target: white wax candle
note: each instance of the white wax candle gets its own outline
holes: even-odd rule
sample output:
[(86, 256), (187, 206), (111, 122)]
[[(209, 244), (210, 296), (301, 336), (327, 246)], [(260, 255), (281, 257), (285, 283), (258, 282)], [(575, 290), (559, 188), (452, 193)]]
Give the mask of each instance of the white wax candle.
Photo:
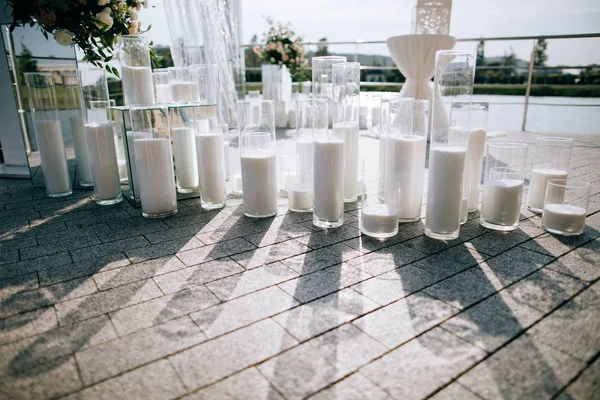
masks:
[(155, 88), (156, 90), (156, 99), (158, 103), (167, 103), (171, 101), (171, 89), (169, 84), (156, 84)]
[(485, 149), (486, 133), (485, 129), (473, 129), (469, 131), (468, 146), (466, 165), (468, 175), (471, 182), (469, 196), (468, 211), (471, 212), (476, 211), (478, 203), (482, 171), (483, 159)]
[(312, 187), (306, 184), (296, 183), (291, 186), (288, 190), (289, 209), (293, 211), (308, 211), (312, 209), (313, 205), (313, 194)]
[(313, 170), (313, 160), (314, 148), (312, 140), (298, 140), (296, 143), (297, 169), (298, 171), (298, 181), (307, 184), (312, 182)]
[(154, 88), (151, 69), (150, 67), (139, 67), (123, 66), (121, 75), (125, 102), (128, 106), (137, 105), (150, 105), (154, 104)]
[(552, 179), (566, 179), (568, 175), (567, 171), (559, 170), (557, 169), (543, 168), (541, 169), (533, 169), (529, 186), (529, 190), (527, 206), (536, 211), (542, 211), (544, 203), (548, 181)]
[(247, 215), (259, 217), (275, 215), (277, 212), (277, 180), (276, 157), (275, 152), (264, 150), (245, 150), (241, 156), (241, 166), (243, 194), (244, 212)]
[(130, 184), (135, 192), (136, 197), (139, 198), (140, 192), (137, 170), (137, 164), (136, 160), (135, 151), (134, 141), (138, 139), (147, 139), (152, 138), (152, 134), (147, 132), (127, 132), (127, 143), (129, 151), (129, 161), (131, 172), (131, 177)]
[(79, 173), (80, 184), (93, 184), (93, 178), (87, 148), (83, 118), (79, 117), (71, 117), (69, 120), (72, 132), (74, 148), (78, 175)]
[(170, 140), (165, 138), (150, 138), (146, 139), (138, 139), (134, 140), (134, 144), (137, 169), (137, 177), (139, 184), (139, 189), (142, 211), (142, 213), (151, 216), (158, 216), (171, 213), (176, 212), (177, 208), (175, 183), (173, 167), (173, 160)]
[(126, 181), (128, 176), (127, 171), (127, 166), (126, 161), (127, 160), (118, 158), (117, 160), (118, 164), (118, 168), (119, 172), (120, 180), (122, 182)]
[(295, 105), (292, 106), (294, 107), (291, 107), (288, 114), (289, 114), (289, 128), (293, 129), (296, 128), (296, 112)]
[(171, 93), (171, 100), (174, 102), (188, 102), (197, 100), (199, 95), (198, 90), (198, 85), (193, 82), (189, 82), (183, 81), (181, 82), (174, 82), (170, 83)]
[(426, 226), (430, 231), (441, 234), (451, 234), (459, 229), (460, 208), (461, 206), (463, 186), (463, 179), (466, 155), (466, 149), (459, 147), (440, 147), (432, 150), (430, 154), (429, 165), (429, 172), (428, 189), (426, 213)]
[(233, 184), (232, 191), (237, 194), (242, 194), (243, 190), (242, 183), (242, 174), (240, 173), (234, 173), (233, 176), (232, 181), (233, 179)]
[(224, 139), (223, 142), (223, 150), (224, 158), (225, 172), (226, 180), (229, 180), (231, 176), (230, 163), (230, 148), (229, 143), (228, 141)]
[(515, 224), (519, 221), (521, 201), (523, 188), (523, 181), (515, 179), (500, 179), (502, 180), (489, 181), (484, 184), (481, 212), (482, 218), (487, 222), (498, 225), (510, 226)]
[(362, 209), (361, 214), (361, 231), (367, 235), (377, 237), (384, 237), (389, 236), (397, 232), (398, 226), (398, 209), (395, 205), (381, 204), (369, 204)]
[(359, 129), (357, 121), (349, 121), (351, 122), (346, 122), (334, 124), (333, 128), (334, 134), (344, 137), (345, 167), (344, 174), (344, 200), (355, 200), (357, 195), (358, 166)]
[(38, 149), (41, 161), (41, 166), (44, 176), (44, 180), (48, 194), (55, 195), (71, 192), (72, 190), (64, 143), (60, 121), (56, 120), (35, 120), (35, 129)]
[(198, 164), (198, 172), (200, 180), (202, 204), (220, 206), (226, 202), (225, 171), (222, 134), (214, 133), (207, 133), (201, 134), (195, 136)]
[(360, 106), (359, 113), (359, 128), (362, 129), (367, 129), (368, 125), (367, 123), (368, 121), (367, 115), (368, 113), (368, 107), (366, 106)]
[(374, 106), (372, 109), (372, 124), (375, 125), (381, 125), (381, 113), (382, 111), (381, 106)]
[(314, 186), (314, 214), (319, 220), (335, 222), (341, 220), (343, 216), (344, 207), (343, 203), (344, 193), (343, 187), (344, 183), (344, 141), (333, 139), (327, 141), (314, 141), (314, 172), (313, 176)]
[(555, 204), (551, 203), (545, 205), (543, 210), (542, 221), (543, 226), (552, 230), (564, 233), (570, 233), (572, 234), (581, 232), (584, 227), (586, 219), (586, 211), (584, 208), (568, 204)]
[(198, 189), (199, 184), (198, 165), (197, 158), (195, 132), (193, 129), (184, 127), (172, 128), (174, 157), (177, 184), (178, 188), (189, 191)]
[(118, 135), (114, 135), (115, 146), (116, 150), (118, 166), (119, 171), (119, 175), (121, 183), (125, 183), (128, 181), (128, 177), (127, 166), (124, 146), (123, 142), (123, 138), (120, 136), (122, 127), (120, 122), (118, 118), (115, 122), (115, 129)]
[(460, 216), (460, 223), (461, 225), (465, 223), (468, 219), (468, 213), (469, 197), (469, 193), (465, 193), (466, 191), (467, 190), (463, 191), (463, 196), (461, 201)]
[(418, 220), (421, 214), (422, 194), (425, 168), (426, 148), (426, 138), (418, 135), (394, 135), (388, 137), (384, 142), (387, 146), (387, 155), (385, 152), (379, 156), (387, 157), (387, 169), (385, 179), (388, 191), (394, 188), (400, 188), (398, 208), (400, 221), (409, 221)]
[(197, 121), (198, 134), (209, 133), (210, 131), (210, 124), (208, 119), (201, 119)]
[(108, 200), (116, 198), (120, 193), (120, 182), (118, 165), (114, 137), (114, 128), (112, 122), (87, 124), (85, 127), (86, 131), (86, 139), (94, 181), (94, 188), (97, 200)]

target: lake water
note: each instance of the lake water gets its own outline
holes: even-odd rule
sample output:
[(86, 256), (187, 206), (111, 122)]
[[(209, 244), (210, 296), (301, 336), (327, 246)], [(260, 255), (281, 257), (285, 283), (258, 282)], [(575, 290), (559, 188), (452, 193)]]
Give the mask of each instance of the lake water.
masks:
[[(600, 98), (549, 97), (530, 97), (526, 127), (527, 131), (543, 133), (586, 134), (600, 134)], [(523, 117), (525, 96), (474, 95), (474, 99), (490, 101), (490, 108), (488, 124), (488, 131), (520, 131)]]

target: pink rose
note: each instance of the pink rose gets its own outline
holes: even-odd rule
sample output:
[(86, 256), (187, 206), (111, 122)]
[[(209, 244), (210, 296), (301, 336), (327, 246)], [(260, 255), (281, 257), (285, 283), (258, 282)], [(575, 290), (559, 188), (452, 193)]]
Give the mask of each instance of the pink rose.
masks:
[(283, 54), (282, 59), (283, 62), (285, 62), (289, 60), (289, 56), (287, 54)]
[(53, 11), (48, 11), (40, 8), (36, 14), (34, 14), (35, 17), (41, 25), (50, 27), (51, 26), (56, 22), (56, 16)]
[(253, 49), (254, 53), (256, 54), (260, 54), (261, 50), (260, 51), (260, 46), (256, 45), (258, 46), (254, 46)]

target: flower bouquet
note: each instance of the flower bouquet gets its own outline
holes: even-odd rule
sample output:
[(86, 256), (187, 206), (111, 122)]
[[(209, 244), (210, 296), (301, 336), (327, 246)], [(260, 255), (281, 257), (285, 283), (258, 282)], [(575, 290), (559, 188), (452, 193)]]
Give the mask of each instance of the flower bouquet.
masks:
[[(97, 66), (101, 66), (112, 59), (118, 36), (122, 35), (142, 33), (138, 13), (142, 7), (147, 8), (148, 0), (8, 0), (8, 4), (13, 7), (13, 21), (11, 25), (11, 31), (18, 26), (24, 26), (28, 24), (33, 27), (37, 23), (43, 35), (47, 38), (50, 33), (60, 45), (69, 46), (76, 44), (84, 53), (83, 60)], [(118, 76), (118, 72), (116, 68), (106, 64), (106, 70)]]

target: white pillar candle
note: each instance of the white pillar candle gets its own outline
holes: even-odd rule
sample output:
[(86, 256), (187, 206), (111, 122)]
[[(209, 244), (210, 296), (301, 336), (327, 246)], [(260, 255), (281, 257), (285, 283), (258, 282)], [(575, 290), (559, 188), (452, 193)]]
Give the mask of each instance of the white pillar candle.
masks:
[(289, 209), (293, 211), (307, 211), (312, 210), (313, 204), (313, 192), (312, 187), (307, 184), (299, 183), (294, 183), (288, 190)]
[(224, 153), (223, 152), (223, 139), (221, 134), (211, 133), (204, 133), (195, 136), (198, 164), (198, 174), (200, 182), (201, 192), (201, 199), (204, 206), (208, 206), (213, 205), (217, 206), (224, 205), (226, 200)]
[(481, 214), (484, 220), (492, 224), (508, 226), (515, 225), (519, 222), (520, 210), (523, 187), (523, 181), (515, 179), (502, 179), (500, 180), (490, 181), (486, 182), (482, 199)]
[(224, 158), (225, 172), (226, 180), (228, 180), (231, 178), (230, 161), (230, 156), (229, 151), (230, 147), (228, 141), (224, 139), (223, 142), (223, 150)]
[(187, 102), (194, 101), (198, 99), (198, 85), (193, 82), (176, 82), (170, 83), (171, 93), (171, 101), (176, 102)]
[(171, 101), (171, 89), (169, 84), (157, 84), (155, 85), (156, 93), (156, 98), (157, 102), (162, 103), (167, 103)]
[(302, 183), (310, 183), (312, 180), (313, 160), (313, 156), (314, 150), (313, 142), (308, 140), (298, 140), (296, 143), (297, 168), (298, 174), (298, 181)]
[(93, 179), (87, 147), (85, 135), (85, 130), (83, 118), (79, 117), (71, 117), (69, 120), (72, 132), (75, 155), (76, 158), (77, 170), (80, 179), (80, 183), (85, 184), (93, 184)]
[(361, 212), (361, 231), (369, 236), (380, 237), (386, 237), (397, 232), (398, 226), (398, 209), (395, 205), (381, 204), (369, 204), (364, 207)]
[(290, 109), (288, 115), (289, 113), (289, 124), (288, 122), (289, 128), (294, 129), (296, 128), (296, 114), (295, 103)]
[(122, 82), (125, 101), (127, 105), (150, 105), (154, 104), (154, 89), (152, 77), (152, 72), (150, 67), (140, 67), (122, 66)]
[(174, 213), (177, 209), (175, 184), (173, 166), (173, 162), (170, 139), (165, 138), (134, 139), (134, 144), (137, 169), (137, 179), (139, 183), (139, 189), (142, 211), (145, 214), (151, 216), (160, 216)]
[(120, 182), (118, 165), (114, 137), (114, 130), (112, 122), (105, 122), (103, 123), (95, 123), (86, 125), (86, 139), (93, 177), (95, 194), (98, 200), (108, 200), (116, 198), (120, 192)]
[(234, 193), (241, 194), (243, 193), (242, 180), (242, 176), (241, 172), (239, 173), (234, 173), (232, 178), (233, 182), (233, 186), (232, 189)]
[(276, 156), (274, 152), (265, 150), (247, 150), (241, 156), (241, 171), (242, 177), (244, 212), (247, 215), (260, 217), (274, 215), (277, 213), (277, 181)]
[(554, 204), (550, 203), (545, 205), (543, 210), (542, 223), (543, 226), (549, 229), (563, 233), (578, 233), (582, 231), (584, 227), (586, 219), (586, 211), (584, 208), (568, 204)]
[(357, 194), (358, 168), (358, 161), (359, 133), (358, 124), (355, 120), (354, 121), (346, 122), (334, 124), (333, 128), (335, 136), (343, 136), (344, 138), (345, 165), (344, 176), (344, 199), (347, 201), (355, 201)]
[(437, 233), (451, 233), (456, 231), (459, 227), (460, 210), (462, 198), (464, 168), (466, 156), (466, 149), (458, 147), (442, 147), (433, 149), (430, 153), (428, 190), (426, 214), (426, 224), (430, 231)]
[(199, 181), (195, 133), (193, 129), (184, 127), (172, 128), (174, 157), (177, 185), (180, 190), (194, 191), (199, 187)]
[(360, 106), (359, 111), (359, 128), (362, 129), (367, 129), (368, 127), (368, 117), (367, 119), (368, 107), (366, 106)]
[(543, 168), (541, 169), (533, 169), (532, 172), (529, 187), (527, 206), (536, 211), (542, 211), (544, 203), (548, 181), (552, 179), (566, 179), (568, 175), (567, 171), (559, 170), (557, 169)]
[[(399, 218), (402, 222), (418, 220), (421, 214), (422, 194), (425, 168), (426, 146), (426, 138), (418, 135), (402, 135), (400, 136), (390, 136), (384, 142), (388, 145), (387, 162), (387, 176), (384, 178), (387, 183), (387, 189), (390, 190), (395, 187), (400, 189), (398, 209), (399, 207)], [(383, 157), (385, 158), (386, 154), (384, 149)]]
[(44, 180), (48, 194), (61, 194), (71, 192), (70, 176), (67, 161), (66, 154), (60, 121), (56, 120), (35, 120), (35, 127), (38, 150), (40, 155), (41, 163), (41, 167), (44, 174)]
[(473, 129), (469, 131), (467, 156), (466, 165), (468, 175), (471, 180), (468, 205), (468, 211), (472, 212), (477, 210), (480, 188), (484, 151), (485, 151), (486, 131), (483, 129)]
[(314, 184), (314, 213), (318, 219), (326, 221), (339, 221), (343, 216), (344, 207), (343, 202), (344, 186), (344, 141), (332, 139), (328, 141), (314, 141), (314, 172), (313, 176)]
[(135, 150), (134, 141), (138, 139), (145, 139), (152, 138), (151, 133), (145, 132), (127, 132), (127, 142), (129, 153), (129, 158), (131, 173), (131, 177), (130, 184), (135, 192), (136, 197), (139, 198), (140, 191), (137, 170), (137, 164), (135, 154)]

